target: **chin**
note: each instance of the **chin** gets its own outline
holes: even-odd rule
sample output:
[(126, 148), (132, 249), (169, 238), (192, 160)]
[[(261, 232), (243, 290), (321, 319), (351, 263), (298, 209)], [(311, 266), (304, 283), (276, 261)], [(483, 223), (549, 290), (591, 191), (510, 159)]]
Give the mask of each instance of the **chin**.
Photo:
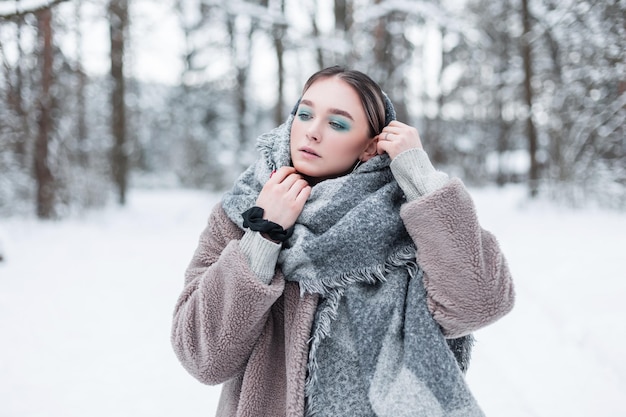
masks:
[(306, 164), (299, 163), (294, 161), (292, 161), (292, 166), (296, 169), (297, 173), (298, 173), (305, 176), (310, 176), (312, 175), (312, 171), (315, 171), (307, 167)]
[(302, 176), (310, 185), (313, 185), (319, 182), (317, 172), (316, 174), (315, 170), (307, 169), (307, 167), (302, 164), (294, 163), (292, 161), (292, 165), (296, 170), (296, 172)]

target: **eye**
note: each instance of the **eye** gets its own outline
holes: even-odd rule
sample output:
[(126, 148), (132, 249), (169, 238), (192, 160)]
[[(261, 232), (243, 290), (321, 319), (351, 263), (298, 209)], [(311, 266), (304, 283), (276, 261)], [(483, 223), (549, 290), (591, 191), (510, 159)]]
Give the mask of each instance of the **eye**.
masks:
[(309, 111), (302, 109), (298, 111), (297, 116), (300, 120), (305, 121), (307, 121), (311, 119), (312, 118), (312, 114)]
[(338, 119), (332, 119), (329, 121), (329, 125), (330, 125), (332, 129), (339, 131), (346, 131), (350, 130), (350, 124), (342, 120)]

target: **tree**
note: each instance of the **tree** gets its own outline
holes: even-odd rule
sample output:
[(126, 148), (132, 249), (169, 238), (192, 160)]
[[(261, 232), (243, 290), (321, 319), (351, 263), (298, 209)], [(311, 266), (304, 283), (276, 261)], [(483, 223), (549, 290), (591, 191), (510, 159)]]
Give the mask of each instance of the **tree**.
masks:
[(125, 83), (124, 64), (124, 59), (126, 39), (126, 33), (128, 25), (128, 0), (110, 0), (109, 7), (109, 21), (111, 50), (110, 51), (112, 88), (111, 93), (111, 129), (114, 140), (111, 157), (111, 161), (113, 177), (117, 190), (119, 204), (124, 205), (126, 201), (126, 196), (128, 184), (129, 158), (129, 147), (127, 138), (126, 121)]
[[(185, 38), (180, 86), (172, 87), (133, 80), (124, 61), (134, 39), (127, 38), (129, 0), (107, 0), (107, 14), (91, 18), (110, 24), (111, 70), (106, 80), (86, 75), (82, 63), (81, 28), (90, 13), (81, 13), (82, 2), (55, 8), (48, 32), (43, 12), (63, 0), (13, 1), (13, 8), (0, 7), (0, 57), (3, 77), (0, 81), (0, 201), (48, 201), (52, 189), (53, 213), (63, 215), (64, 208), (77, 208), (84, 196), (95, 205), (105, 202), (109, 186), (116, 189), (119, 203), (125, 203), (130, 166), (153, 177), (174, 178), (182, 185), (218, 188), (229, 183), (256, 155), (252, 141), (260, 133), (282, 122), (304, 79), (319, 68), (338, 63), (370, 74), (394, 101), (399, 119), (420, 128), (428, 152), (437, 167), (474, 183), (526, 181), (532, 196), (540, 192), (581, 202), (592, 194), (611, 205), (616, 201), (626, 202), (626, 150), (623, 144), (626, 122), (626, 3), (579, 0), (468, 0), (464, 2), (421, 0), (407, 2), (338, 0), (308, 2), (304, 8), (293, 0), (176, 0), (181, 30)], [(260, 73), (276, 102), (260, 97), (256, 84)], [(127, 87), (135, 85), (142, 94), (134, 95)], [(141, 119), (134, 129), (128, 123)]]
[(321, 34), (317, 20), (318, 16), (317, 7), (318, 9), (318, 1), (304, 3), (311, 9), (308, 11), (311, 24), (311, 39), (314, 41), (315, 47), (314, 46), (316, 61), (319, 69), (325, 68), (325, 62), (323, 49), (321, 45)]
[(68, 62), (59, 46), (62, 42), (63, 28), (58, 17), (62, 1), (28, 2), (27, 8), (17, 2), (13, 14), (1, 14), (3, 34), (14, 32), (16, 37), (4, 37), (8, 51), (17, 50), (17, 57), (11, 57), (2, 46), (0, 53), (3, 65), (4, 79), (0, 86), (5, 102), (0, 104), (0, 130), (0, 147), (2, 151), (0, 166), (3, 172), (3, 179), (0, 183), (0, 200), (9, 200), (16, 210), (23, 211), (22, 203), (28, 201), (29, 205), (34, 205), (36, 214), (41, 218), (47, 219), (61, 215), (64, 206), (70, 203), (72, 196), (67, 180), (71, 177), (71, 160), (67, 158), (75, 135), (64, 134), (74, 113), (72, 107), (75, 100), (66, 100), (69, 90), (67, 83)]
[(40, 54), (41, 84), (41, 91), (38, 102), (38, 132), (36, 141), (34, 165), (37, 184), (37, 214), (39, 218), (46, 219), (51, 218), (54, 214), (54, 205), (55, 189), (54, 180), (49, 165), (49, 143), (52, 133), (52, 114), (53, 98), (51, 94), (51, 89), (53, 82), (52, 22), (52, 9), (46, 8), (36, 13), (38, 26), (38, 39)]
[(537, 159), (537, 150), (538, 144), (537, 133), (533, 118), (533, 110), (534, 97), (532, 85), (533, 75), (533, 63), (531, 45), (532, 28), (531, 25), (531, 18), (528, 5), (528, 0), (522, 0), (522, 8), (523, 34), (521, 38), (521, 47), (524, 70), (524, 95), (527, 108), (526, 124), (528, 141), (528, 152), (530, 161), (529, 168), (529, 189), (531, 197), (537, 196), (538, 190), (539, 173)]
[(546, 184), (553, 196), (579, 203), (592, 196), (596, 200), (603, 200), (603, 205), (622, 206), (626, 203), (624, 188), (626, 182), (626, 153), (623, 146), (626, 115), (626, 95), (620, 87), (626, 77), (626, 5), (622, 2), (592, 2), (580, 1), (568, 4), (546, 0), (535, 5), (535, 19), (537, 27), (535, 31), (536, 47), (542, 59), (537, 63), (536, 70), (543, 89), (538, 93), (535, 104), (536, 112), (544, 121), (539, 132), (548, 137), (547, 172)]
[[(277, 8), (276, 14), (281, 17), (274, 22), (272, 26), (272, 34), (277, 64), (277, 97), (274, 115), (274, 121), (276, 125), (279, 125), (284, 119), (283, 111), (285, 107), (285, 93), (284, 89), (285, 85), (285, 63), (284, 56), (285, 50), (284, 39), (287, 27), (285, 16), (285, 0), (280, 0), (280, 3)], [(262, 1), (267, 2), (267, 0)]]
[(76, 96), (77, 108), (76, 121), (77, 155), (76, 159), (83, 170), (88, 167), (89, 157), (86, 141), (88, 136), (86, 114), (86, 99), (87, 75), (83, 67), (83, 47), (82, 49), (83, 34), (80, 25), (82, 18), (81, 12), (82, 2), (78, 1), (75, 6), (75, 21), (76, 26), (75, 30), (76, 44), (76, 63), (75, 67), (76, 81)]
[[(250, 139), (249, 135), (250, 113), (251, 102), (249, 100), (248, 89), (248, 85), (250, 70), (250, 64), (253, 48), (253, 39), (256, 28), (256, 23), (248, 16), (243, 16), (229, 12), (227, 12), (226, 22), (229, 37), (230, 57), (231, 63), (235, 76), (235, 107), (239, 117), (237, 118), (235, 135), (238, 145), (237, 154), (242, 154), (244, 149)], [(241, 167), (242, 170), (244, 165), (240, 163)]]
[(27, 162), (27, 138), (31, 137), (27, 106), (24, 99), (25, 82), (24, 63), (27, 59), (23, 46), (23, 40), (24, 16), (16, 16), (11, 19), (15, 22), (15, 29), (16, 33), (15, 40), (17, 55), (16, 63), (12, 69), (5, 52), (5, 48), (0, 45), (0, 53), (2, 54), (3, 70), (5, 77), (6, 98), (7, 110), (11, 112), (17, 119), (17, 123), (11, 123), (12, 118), (8, 114), (3, 122), (14, 125), (10, 128), (13, 133), (10, 139), (4, 138), (11, 142), (9, 147), (16, 157), (16, 161), (20, 169), (26, 168)]

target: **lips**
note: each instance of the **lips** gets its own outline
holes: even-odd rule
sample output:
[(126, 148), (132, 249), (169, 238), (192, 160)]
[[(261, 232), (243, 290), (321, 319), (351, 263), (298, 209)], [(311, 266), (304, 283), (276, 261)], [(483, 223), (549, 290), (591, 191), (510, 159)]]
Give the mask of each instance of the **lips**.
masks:
[(318, 154), (312, 149), (308, 147), (303, 147), (299, 149), (300, 151), (301, 152), (311, 156), (320, 157), (320, 155)]

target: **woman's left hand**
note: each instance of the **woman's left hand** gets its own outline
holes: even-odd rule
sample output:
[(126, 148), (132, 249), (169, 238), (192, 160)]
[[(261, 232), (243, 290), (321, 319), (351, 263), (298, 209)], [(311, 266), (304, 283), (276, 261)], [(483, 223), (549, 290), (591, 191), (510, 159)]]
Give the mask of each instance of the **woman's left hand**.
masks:
[(399, 154), (407, 150), (415, 148), (423, 149), (419, 133), (416, 128), (394, 120), (387, 125), (377, 137), (377, 153), (381, 154), (386, 152), (392, 160)]

